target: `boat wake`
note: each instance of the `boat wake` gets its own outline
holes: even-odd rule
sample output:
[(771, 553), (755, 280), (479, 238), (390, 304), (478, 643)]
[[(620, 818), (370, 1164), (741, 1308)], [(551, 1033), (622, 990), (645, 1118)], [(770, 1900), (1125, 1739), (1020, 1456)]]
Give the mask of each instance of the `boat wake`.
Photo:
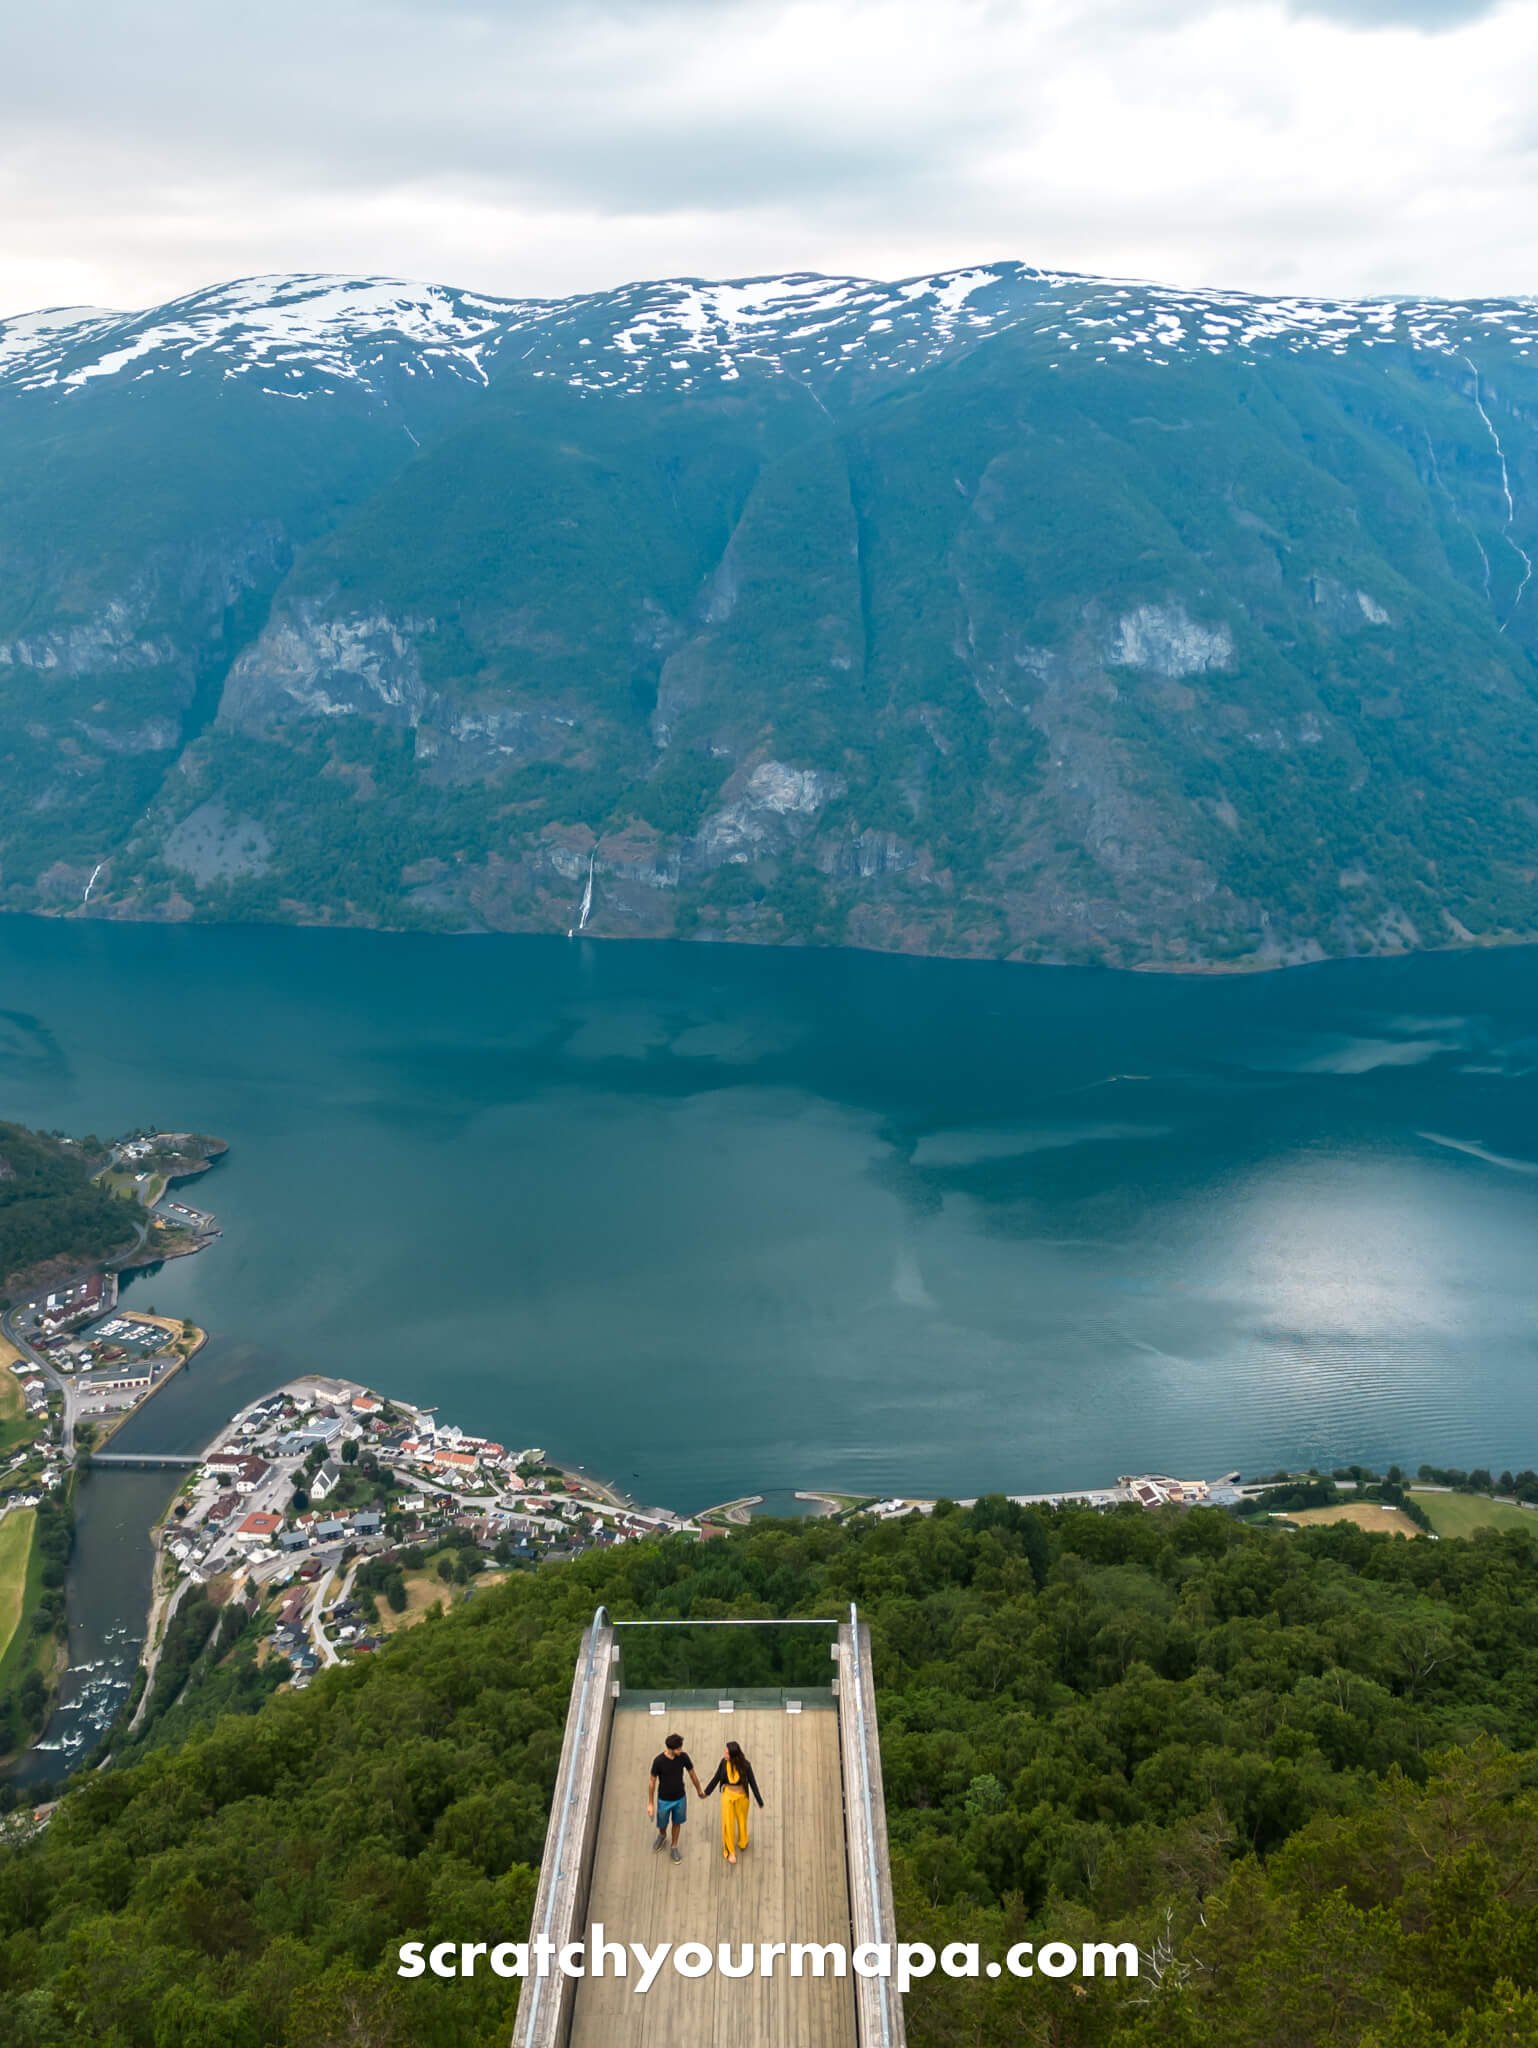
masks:
[(1450, 1150), (1461, 1153), (1511, 1172), (1531, 1177), (1538, 1176), (1538, 1163), (1496, 1153), (1476, 1141), (1463, 1140), (1429, 1131), (1421, 1131), (1416, 1134), (1428, 1142)]

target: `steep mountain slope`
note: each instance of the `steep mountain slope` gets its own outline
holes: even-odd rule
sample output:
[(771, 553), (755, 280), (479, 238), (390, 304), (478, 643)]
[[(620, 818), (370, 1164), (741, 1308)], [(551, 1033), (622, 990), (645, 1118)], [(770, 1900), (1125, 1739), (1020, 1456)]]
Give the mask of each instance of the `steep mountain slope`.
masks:
[(1005, 265), (896, 284), (802, 276), (724, 284), (666, 281), (563, 302), (507, 301), (377, 280), (245, 280), (139, 316), (49, 313), (0, 328), (0, 901), (108, 914), (247, 916), (564, 930), (592, 871), (594, 933), (713, 934), (1122, 963), (1270, 962), (1534, 933), (1538, 850), (1534, 464), (1538, 305), (1284, 302), (1098, 282)]

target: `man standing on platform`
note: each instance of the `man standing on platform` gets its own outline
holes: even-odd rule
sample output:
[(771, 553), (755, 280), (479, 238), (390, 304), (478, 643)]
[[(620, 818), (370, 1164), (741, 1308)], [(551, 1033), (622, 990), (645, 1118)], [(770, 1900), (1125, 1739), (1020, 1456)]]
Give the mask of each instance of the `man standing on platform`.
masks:
[(652, 1761), (649, 1781), (648, 1812), (656, 1827), (655, 1849), (662, 1850), (671, 1824), (671, 1861), (682, 1861), (679, 1841), (681, 1828), (687, 1817), (687, 1802), (683, 1776), (687, 1772), (697, 1794), (704, 1795), (691, 1758), (684, 1749), (682, 1736), (675, 1733), (666, 1737), (664, 1748)]

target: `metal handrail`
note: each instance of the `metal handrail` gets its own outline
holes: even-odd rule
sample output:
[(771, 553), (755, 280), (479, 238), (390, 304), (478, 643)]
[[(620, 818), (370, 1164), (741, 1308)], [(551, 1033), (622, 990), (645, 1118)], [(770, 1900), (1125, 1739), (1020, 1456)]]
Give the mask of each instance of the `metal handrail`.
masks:
[(801, 1626), (840, 1627), (839, 1619), (831, 1617), (786, 1617), (770, 1618), (748, 1617), (698, 1618), (685, 1617), (665, 1619), (608, 1620), (611, 1628), (657, 1628), (735, 1626)]
[[(606, 1609), (601, 1603), (595, 1610), (588, 1634), (588, 1656), (581, 1689), (571, 1755), (574, 1762), (580, 1757), (585, 1734), (600, 1628), (610, 1624)], [(547, 1890), (542, 1937), (548, 1940), (561, 1873), (574, 1795), (576, 1771), (567, 1774), (564, 1798), (553, 1849), (554, 1861)], [(532, 2038), (546, 1979), (537, 1972), (532, 1981), (532, 1997), (528, 2005), (526, 2021), (520, 2006), (520, 2032), (526, 2042)]]
[[(864, 1707), (859, 1621), (856, 1604), (850, 1603), (851, 1684), (854, 1696), (865, 1832), (866, 1854), (875, 1937), (879, 1944), (883, 1939), (880, 1877), (876, 1859), (873, 1796), (869, 1763), (869, 1739)], [(890, 1978), (883, 1973), (877, 1980), (880, 1997), (882, 2044), (888, 2048), (892, 2040), (890, 2005)]]

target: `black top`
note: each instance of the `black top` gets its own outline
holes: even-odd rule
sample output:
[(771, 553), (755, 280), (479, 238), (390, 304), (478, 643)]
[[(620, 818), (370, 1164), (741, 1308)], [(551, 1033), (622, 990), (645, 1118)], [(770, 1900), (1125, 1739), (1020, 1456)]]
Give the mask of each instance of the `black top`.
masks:
[(764, 1803), (750, 1762), (745, 1759), (740, 1769), (739, 1785), (733, 1786), (727, 1776), (727, 1761), (723, 1758), (712, 1777), (703, 1789), (706, 1796), (718, 1786), (725, 1790), (747, 1789), (762, 1809)]
[(674, 1800), (684, 1797), (684, 1772), (693, 1770), (692, 1759), (686, 1751), (682, 1750), (675, 1753), (661, 1752), (652, 1760), (651, 1776), (657, 1780), (659, 1796), (665, 1800)]

